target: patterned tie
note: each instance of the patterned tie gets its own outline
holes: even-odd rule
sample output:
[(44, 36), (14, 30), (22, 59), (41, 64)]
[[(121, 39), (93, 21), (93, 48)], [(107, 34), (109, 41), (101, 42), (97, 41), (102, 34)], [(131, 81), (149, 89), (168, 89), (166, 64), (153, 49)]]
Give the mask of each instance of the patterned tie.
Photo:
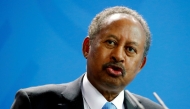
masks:
[(104, 109), (117, 109), (115, 105), (114, 104), (110, 102), (106, 102), (106, 104), (101, 108)]

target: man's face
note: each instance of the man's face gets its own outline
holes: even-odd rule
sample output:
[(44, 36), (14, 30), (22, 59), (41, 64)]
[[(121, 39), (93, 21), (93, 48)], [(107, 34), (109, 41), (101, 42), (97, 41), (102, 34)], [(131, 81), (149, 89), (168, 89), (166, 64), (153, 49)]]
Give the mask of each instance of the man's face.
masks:
[(145, 43), (146, 39), (145, 33), (140, 23), (135, 19), (131, 16), (122, 14), (114, 14), (105, 19), (103, 23), (103, 27), (101, 30), (92, 41), (89, 45), (89, 38), (86, 38), (83, 44), (83, 51), (84, 55), (87, 59), (87, 76), (92, 85), (97, 88), (100, 92), (105, 91), (110, 91), (117, 92), (123, 90), (128, 83), (132, 80), (141, 69), (144, 65), (146, 61), (146, 57), (143, 56)]

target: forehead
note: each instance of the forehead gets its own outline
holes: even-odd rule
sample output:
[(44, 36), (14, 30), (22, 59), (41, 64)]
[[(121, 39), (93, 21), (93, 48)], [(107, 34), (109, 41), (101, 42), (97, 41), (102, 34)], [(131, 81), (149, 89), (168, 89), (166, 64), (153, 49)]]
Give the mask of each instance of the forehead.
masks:
[(142, 26), (138, 20), (134, 17), (131, 15), (130, 15), (123, 13), (114, 13), (116, 14), (112, 14), (105, 18), (102, 22), (101, 26), (104, 28), (107, 26), (108, 26), (112, 23), (119, 21), (121, 21), (126, 23), (128, 24), (124, 26), (126, 26), (135, 25), (144, 31), (143, 27)]
[(110, 30), (111, 29), (113, 31), (118, 31), (128, 33), (126, 32), (130, 33), (129, 32), (137, 35), (145, 38), (146, 36), (145, 32), (142, 26), (137, 19), (133, 17), (133, 16), (121, 13), (116, 13), (118, 14), (113, 14), (104, 19), (104, 21), (102, 23), (102, 27), (101, 31), (104, 30), (108, 30), (106, 29)]
[(115, 21), (117, 21), (121, 19), (125, 19), (134, 23), (138, 23), (138, 22), (133, 16), (122, 13), (117, 13), (110, 15), (106, 18), (104, 19), (103, 24), (105, 24), (105, 23), (109, 25), (111, 23)]
[(146, 35), (144, 30), (142, 26), (139, 22), (139, 21), (134, 18), (133, 16), (119, 13), (120, 14), (113, 14), (104, 19), (104, 22), (103, 20), (102, 25), (99, 33), (97, 37), (97, 39), (103, 39), (109, 36), (114, 36), (118, 38), (116, 39), (120, 39), (122, 40), (126, 43), (134, 42), (139, 44), (145, 47), (146, 45)]

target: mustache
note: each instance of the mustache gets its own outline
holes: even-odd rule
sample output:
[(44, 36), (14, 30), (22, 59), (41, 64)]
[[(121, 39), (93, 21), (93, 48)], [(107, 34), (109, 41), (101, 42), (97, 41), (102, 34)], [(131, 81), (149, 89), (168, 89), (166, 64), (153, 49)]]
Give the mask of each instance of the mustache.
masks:
[(103, 64), (102, 69), (104, 70), (109, 67), (112, 67), (121, 69), (122, 73), (122, 75), (123, 77), (126, 73), (125, 67), (123, 66), (121, 62), (110, 62)]

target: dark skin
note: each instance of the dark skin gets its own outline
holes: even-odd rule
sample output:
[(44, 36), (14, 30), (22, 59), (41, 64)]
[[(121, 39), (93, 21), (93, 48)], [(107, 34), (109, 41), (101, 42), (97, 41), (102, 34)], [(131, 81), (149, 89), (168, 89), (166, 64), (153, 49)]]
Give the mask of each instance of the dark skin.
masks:
[(89, 37), (86, 37), (83, 43), (83, 53), (87, 60), (87, 77), (90, 82), (108, 101), (112, 101), (134, 78), (138, 72), (142, 69), (146, 62), (146, 56), (143, 56), (145, 43), (146, 39), (145, 31), (141, 25), (136, 19), (129, 15), (123, 14), (114, 14), (105, 19), (103, 23), (103, 27), (101, 30), (95, 37), (90, 43), (90, 41)]

